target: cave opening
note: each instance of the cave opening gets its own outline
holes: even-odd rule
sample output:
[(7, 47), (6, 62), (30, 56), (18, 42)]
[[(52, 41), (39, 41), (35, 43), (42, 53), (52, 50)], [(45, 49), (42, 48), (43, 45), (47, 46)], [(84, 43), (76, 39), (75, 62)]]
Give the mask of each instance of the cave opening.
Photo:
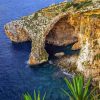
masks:
[[(77, 54), (78, 55), (80, 51), (79, 49), (77, 50), (73, 50), (71, 49), (73, 44), (71, 44), (67, 46), (54, 46), (56, 45), (46, 43), (45, 46), (45, 48), (47, 52), (49, 55), (49, 60), (54, 59), (56, 59), (62, 56), (64, 56), (69, 55), (69, 56)], [(56, 56), (57, 55), (59, 56)]]
[(75, 29), (68, 21), (68, 17), (66, 16), (62, 18), (55, 24), (46, 37), (45, 50), (46, 48), (46, 50), (49, 55), (49, 59), (56, 58), (58, 57), (55, 57), (55, 54), (58, 53), (62, 54), (61, 53), (65, 55), (69, 55), (78, 54), (79, 52), (79, 50), (71, 50), (72, 47), (74, 43), (78, 42), (78, 39), (76, 34), (75, 33)]

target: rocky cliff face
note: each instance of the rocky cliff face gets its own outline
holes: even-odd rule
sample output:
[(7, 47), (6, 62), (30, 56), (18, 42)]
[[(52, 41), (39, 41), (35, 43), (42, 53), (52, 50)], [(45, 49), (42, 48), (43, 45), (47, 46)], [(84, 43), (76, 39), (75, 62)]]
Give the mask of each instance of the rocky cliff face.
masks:
[[(92, 76), (94, 81), (100, 81), (100, 63), (99, 65), (100, 61), (100, 12), (97, 11), (99, 10), (96, 10), (97, 14), (94, 14), (93, 11), (91, 12), (85, 13), (87, 14), (83, 13), (87, 16), (84, 17), (82, 16), (81, 26), (83, 26), (79, 29), (82, 30), (80, 34), (81, 36), (81, 47), (82, 47), (79, 57), (77, 61), (77, 69), (78, 67), (79, 71), (82, 71), (86, 77)], [(84, 26), (84, 31), (83, 29)], [(92, 12), (93, 14), (91, 14)]]
[(28, 41), (28, 40), (32, 41), (32, 47), (29, 59), (29, 64), (38, 64), (44, 62), (48, 60), (48, 55), (45, 49), (44, 50), (45, 45), (45, 41), (46, 42), (56, 45), (67, 45), (71, 43), (73, 43), (77, 41), (77, 37), (74, 33), (73, 35), (74, 29), (74, 27), (70, 25), (70, 22), (68, 22), (68, 15), (65, 11), (64, 13), (62, 7), (64, 8), (66, 7), (66, 3), (65, 2), (63, 3), (59, 3), (61, 4), (51, 6), (47, 8), (41, 10), (31, 15), (23, 17), (22, 19), (10, 22), (5, 25), (5, 31), (7, 35), (11, 40), (11, 41), (16, 42), (21, 42)]
[(54, 5), (47, 8), (45, 8), (31, 15), (27, 16), (24, 17), (19, 20), (13, 21), (5, 25), (5, 31), (7, 35), (11, 40), (12, 41), (17, 42), (32, 41), (32, 47), (31, 52), (29, 58), (29, 64), (38, 64), (44, 62), (48, 60), (48, 55), (45, 49), (44, 50), (45, 44), (45, 42), (55, 45), (60, 45), (58, 46), (67, 45), (74, 43), (73, 47), (72, 45), (72, 50), (82, 49), (81, 50), (81, 51), (77, 58), (76, 63), (77, 69), (83, 73), (86, 77), (89, 77), (91, 75), (93, 78), (93, 80), (100, 81), (100, 64), (99, 66), (100, 60), (100, 1), (98, 0), (75, 0), (73, 4), (73, 2), (69, 3), (64, 2), (57, 5)]

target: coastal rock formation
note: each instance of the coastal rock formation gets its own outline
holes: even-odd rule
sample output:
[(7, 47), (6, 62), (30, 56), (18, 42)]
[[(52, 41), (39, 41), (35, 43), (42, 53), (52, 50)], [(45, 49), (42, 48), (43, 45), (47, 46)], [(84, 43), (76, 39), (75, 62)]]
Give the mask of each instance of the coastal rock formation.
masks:
[(81, 26), (82, 26), (85, 26), (83, 31), (82, 27), (81, 27), (81, 31), (82, 30), (80, 34), (82, 38), (81, 41), (81, 46), (82, 48), (77, 61), (77, 67), (79, 71), (83, 72), (86, 77), (92, 76), (93, 80), (96, 81), (100, 81), (100, 12), (98, 12), (98, 14), (92, 15), (90, 14), (94, 12), (90, 12), (86, 13), (86, 16), (81, 19), (82, 21)]
[(76, 68), (77, 69), (76, 63), (78, 58), (78, 55), (75, 54), (71, 56), (67, 55), (65, 55), (57, 59), (58, 60), (53, 61), (53, 64), (58, 66), (62, 69), (66, 71), (66, 72), (75, 73), (75, 69), (76, 71), (77, 72)]
[(74, 0), (74, 2), (67, 3), (65, 2), (61, 3), (57, 5), (53, 5), (47, 8), (45, 8), (31, 15), (27, 16), (24, 17), (19, 20), (13, 21), (5, 25), (5, 31), (7, 35), (13, 42), (17, 42), (32, 41), (32, 47), (31, 52), (29, 58), (29, 64), (37, 64), (42, 63), (48, 60), (48, 54), (44, 48), (46, 42), (50, 44), (61, 46), (63, 45), (65, 46), (73, 43), (72, 50), (76, 50), (81, 49), (80, 53), (76, 59), (75, 57), (75, 62), (77, 63), (73, 63), (77, 66), (77, 70), (81, 72), (87, 77), (92, 76), (94, 81), (98, 81), (100, 82), (100, 37), (100, 1), (98, 0)]
[(63, 11), (62, 7), (66, 7), (66, 3), (65, 2), (63, 3), (59, 3), (61, 4), (51, 6), (47, 8), (45, 8), (37, 12), (32, 14), (33, 15), (26, 16), (22, 18), (19, 20), (13, 21), (5, 25), (5, 31), (7, 35), (11, 40), (11, 41), (16, 42), (32, 41), (32, 47), (31, 52), (29, 57), (29, 61), (28, 61), (30, 65), (43, 63), (44, 62), (48, 60), (48, 55), (45, 49), (44, 50), (45, 44), (45, 42), (49, 42), (48, 43), (61, 46), (62, 45), (66, 45), (77, 42), (78, 40), (78, 35), (74, 33), (75, 29), (71, 24), (68, 19), (70, 18), (69, 14), (67, 12), (63, 12)]

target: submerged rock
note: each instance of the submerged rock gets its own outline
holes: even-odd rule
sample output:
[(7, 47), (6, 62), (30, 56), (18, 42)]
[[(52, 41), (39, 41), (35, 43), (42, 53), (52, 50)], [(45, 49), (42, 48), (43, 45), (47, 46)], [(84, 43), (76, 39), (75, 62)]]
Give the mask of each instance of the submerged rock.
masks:
[(57, 57), (61, 57), (65, 55), (64, 52), (58, 52), (60, 53), (55, 53), (56, 58)]

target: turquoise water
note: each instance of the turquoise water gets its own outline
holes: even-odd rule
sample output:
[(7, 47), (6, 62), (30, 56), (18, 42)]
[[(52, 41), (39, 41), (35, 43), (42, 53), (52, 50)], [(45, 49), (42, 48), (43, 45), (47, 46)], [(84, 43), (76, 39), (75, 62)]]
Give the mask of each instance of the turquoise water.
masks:
[(67, 88), (64, 83), (63, 78), (64, 76), (60, 69), (56, 66), (50, 65), (48, 62), (37, 66), (33, 66), (33, 68), (29, 67), (27, 64), (28, 57), (31, 49), (31, 43), (29, 42), (17, 44), (12, 43), (7, 37), (4, 32), (3, 25), (12, 20), (18, 19), (22, 16), (28, 15), (32, 13), (53, 3), (57, 3), (62, 1), (64, 0), (0, 0), (0, 100), (23, 100), (23, 98), (22, 94), (26, 92), (28, 92), (31, 94), (33, 94), (34, 89), (38, 90), (39, 88), (40, 92), (41, 90), (42, 96), (45, 91), (47, 92), (46, 99), (47, 100), (68, 100), (68, 97), (65, 97), (62, 93), (60, 89), (61, 88)]

